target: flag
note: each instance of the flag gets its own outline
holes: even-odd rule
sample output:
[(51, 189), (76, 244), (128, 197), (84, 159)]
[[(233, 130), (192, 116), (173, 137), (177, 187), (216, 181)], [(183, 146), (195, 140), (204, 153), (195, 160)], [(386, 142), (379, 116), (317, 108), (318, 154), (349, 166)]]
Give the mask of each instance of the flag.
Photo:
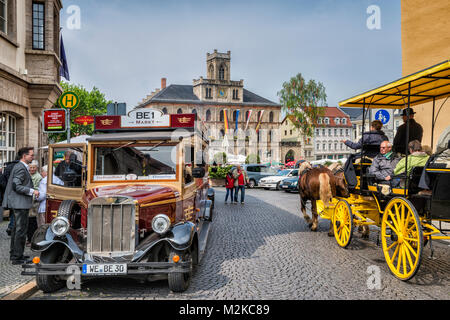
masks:
[(61, 34), (60, 39), (60, 57), (62, 65), (60, 67), (60, 76), (64, 77), (66, 80), (70, 81), (69, 69), (68, 68), (67, 60), (64, 47), (63, 38)]
[(250, 119), (251, 118), (252, 110), (249, 110), (248, 113), (248, 117), (246, 123), (246, 125), (244, 131), (245, 131), (247, 130)]
[(262, 110), (261, 109), (259, 118), (258, 123), (256, 128), (256, 132), (260, 131), (259, 130), (260, 124), (261, 126), (261, 121), (263, 116), (264, 110)]
[(239, 131), (238, 130), (238, 122), (240, 110), (238, 109), (236, 112), (236, 119), (235, 128), (235, 132)]
[(224, 120), (224, 126), (225, 134), (227, 134), (228, 128), (228, 123), (227, 114), (226, 110), (228, 109), (223, 109), (222, 112), (223, 110)]

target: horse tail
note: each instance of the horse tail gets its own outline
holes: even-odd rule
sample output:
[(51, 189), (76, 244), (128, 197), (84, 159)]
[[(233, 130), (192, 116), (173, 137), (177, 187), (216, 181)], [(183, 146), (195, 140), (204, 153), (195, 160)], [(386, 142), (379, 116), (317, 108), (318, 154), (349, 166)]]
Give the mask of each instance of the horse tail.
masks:
[(321, 173), (319, 176), (319, 190), (320, 200), (324, 203), (325, 207), (329, 205), (329, 201), (332, 199), (332, 195), (329, 175), (326, 173)]

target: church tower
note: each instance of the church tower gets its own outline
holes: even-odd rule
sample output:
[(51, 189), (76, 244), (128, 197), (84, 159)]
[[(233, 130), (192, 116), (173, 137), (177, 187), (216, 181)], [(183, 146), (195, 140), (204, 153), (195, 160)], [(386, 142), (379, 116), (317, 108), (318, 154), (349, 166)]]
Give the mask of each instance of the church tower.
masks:
[(220, 102), (235, 103), (243, 103), (243, 89), (244, 85), (243, 80), (237, 81), (231, 81), (231, 52), (227, 50), (227, 53), (221, 53), (216, 50), (212, 53), (207, 53), (206, 58), (206, 66), (207, 74), (206, 79), (202, 77), (197, 80), (193, 79), (193, 92), (202, 101)]

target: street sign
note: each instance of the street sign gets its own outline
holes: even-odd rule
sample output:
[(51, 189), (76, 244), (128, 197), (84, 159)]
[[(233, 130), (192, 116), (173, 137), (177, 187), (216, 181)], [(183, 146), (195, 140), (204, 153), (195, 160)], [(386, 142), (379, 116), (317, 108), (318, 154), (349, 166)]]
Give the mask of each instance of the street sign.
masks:
[(94, 123), (94, 117), (92, 116), (79, 116), (81, 117), (77, 117), (74, 121), (75, 123), (86, 126), (90, 124)]
[(50, 109), (48, 110), (44, 110), (43, 113), (43, 132), (50, 133), (55, 133), (66, 132), (66, 110), (60, 109)]
[(77, 95), (73, 92), (64, 92), (61, 96), (59, 100), (59, 103), (61, 107), (67, 110), (73, 110), (77, 107), (78, 107), (80, 101)]
[(391, 117), (390, 113), (386, 110), (382, 109), (379, 109), (375, 114), (375, 120), (377, 120), (381, 121), (383, 125), (385, 125), (389, 123)]

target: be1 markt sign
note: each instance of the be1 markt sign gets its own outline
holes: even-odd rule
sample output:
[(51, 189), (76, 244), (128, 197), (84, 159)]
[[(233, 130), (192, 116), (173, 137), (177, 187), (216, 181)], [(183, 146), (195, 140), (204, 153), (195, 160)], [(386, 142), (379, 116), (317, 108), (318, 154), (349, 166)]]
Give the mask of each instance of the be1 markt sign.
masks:
[(49, 110), (44, 110), (43, 113), (43, 132), (50, 133), (66, 132), (66, 124), (67, 123), (66, 116), (66, 110), (58, 109), (51, 109)]
[(77, 107), (78, 107), (80, 101), (78, 96), (73, 92), (64, 92), (59, 99), (59, 105), (63, 108), (67, 110), (73, 110)]
[(75, 119), (74, 122), (80, 125), (82, 125), (86, 126), (90, 124), (94, 123), (94, 117), (92, 116), (80, 116)]

